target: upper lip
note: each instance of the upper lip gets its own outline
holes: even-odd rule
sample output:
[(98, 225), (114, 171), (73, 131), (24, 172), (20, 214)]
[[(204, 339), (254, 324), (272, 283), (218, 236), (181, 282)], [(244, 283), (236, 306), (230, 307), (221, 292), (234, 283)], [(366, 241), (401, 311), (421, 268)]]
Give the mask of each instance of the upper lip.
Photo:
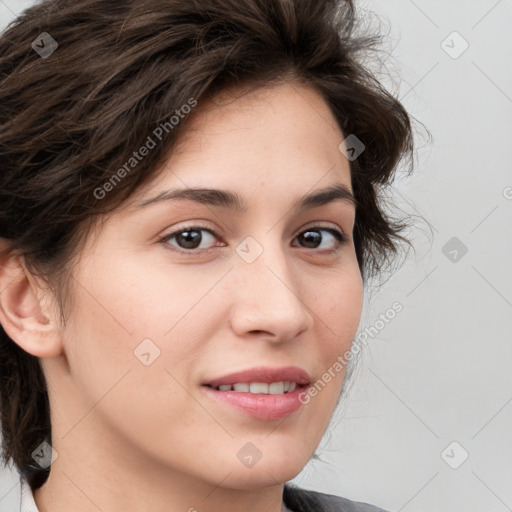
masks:
[(286, 381), (295, 382), (300, 385), (307, 385), (311, 380), (309, 374), (304, 370), (295, 366), (288, 366), (284, 367), (257, 367), (245, 370), (235, 372), (204, 382), (203, 385), (208, 385), (212, 387), (217, 387), (221, 385), (240, 383), (256, 383), (254, 382), (268, 383)]

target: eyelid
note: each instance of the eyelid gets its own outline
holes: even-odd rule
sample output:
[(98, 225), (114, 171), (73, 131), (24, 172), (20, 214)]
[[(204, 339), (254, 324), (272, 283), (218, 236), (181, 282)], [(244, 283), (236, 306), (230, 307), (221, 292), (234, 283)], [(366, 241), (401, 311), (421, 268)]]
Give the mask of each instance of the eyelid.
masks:
[(309, 229), (318, 229), (335, 230), (346, 236), (348, 236), (342, 228), (338, 225), (333, 223), (329, 224), (325, 223), (325, 221), (313, 221), (309, 223), (302, 227), (300, 229), (295, 236)]

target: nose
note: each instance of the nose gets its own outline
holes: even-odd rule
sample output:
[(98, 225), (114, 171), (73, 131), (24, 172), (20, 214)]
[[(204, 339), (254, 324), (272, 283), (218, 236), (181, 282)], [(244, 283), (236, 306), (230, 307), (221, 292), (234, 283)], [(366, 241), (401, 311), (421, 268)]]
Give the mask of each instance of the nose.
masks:
[(240, 258), (236, 263), (234, 271), (236, 286), (232, 297), (231, 320), (231, 327), (238, 336), (243, 337), (249, 336), (267, 339), (276, 342), (284, 342), (295, 338), (301, 333), (310, 329), (313, 324), (313, 317), (306, 297), (301, 296), (301, 285), (304, 281), (304, 276), (299, 276), (299, 268), (293, 268), (281, 248), (271, 249), (267, 246), (261, 255), (252, 263), (248, 263)]

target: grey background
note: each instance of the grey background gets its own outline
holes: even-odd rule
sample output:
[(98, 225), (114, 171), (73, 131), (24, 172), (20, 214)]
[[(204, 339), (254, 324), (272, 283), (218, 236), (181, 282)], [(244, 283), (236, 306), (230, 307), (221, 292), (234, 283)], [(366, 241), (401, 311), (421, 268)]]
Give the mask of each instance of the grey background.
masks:
[[(394, 80), (385, 80), (390, 89), (397, 91), (407, 109), (428, 128), (434, 138), (431, 144), (419, 129), (416, 169), (411, 177), (398, 176), (393, 200), (407, 214), (416, 215), (411, 233), (416, 249), (380, 289), (369, 289), (359, 332), (372, 325), (398, 300), (404, 309), (365, 345), (348, 394), (340, 406), (336, 427), (329, 430), (319, 450), (321, 461), (313, 460), (293, 482), (308, 488), (373, 503), (391, 511), (496, 512), (512, 510), (512, 380), (509, 367), (512, 360), (512, 274), (510, 270), (512, 203), (511, 141), (512, 133), (512, 70), (509, 57), (512, 46), (512, 0), (370, 0), (358, 4), (379, 14), (391, 57), (386, 64)], [(0, 511), (14, 511), (18, 490), (14, 474), (0, 471)], [(31, 1), (0, 0), (1, 27)], [(464, 44), (455, 30), (470, 46), (456, 59)], [(379, 22), (368, 14), (369, 24)], [(456, 236), (455, 245), (445, 245)], [(468, 458), (455, 470), (466, 454)]]

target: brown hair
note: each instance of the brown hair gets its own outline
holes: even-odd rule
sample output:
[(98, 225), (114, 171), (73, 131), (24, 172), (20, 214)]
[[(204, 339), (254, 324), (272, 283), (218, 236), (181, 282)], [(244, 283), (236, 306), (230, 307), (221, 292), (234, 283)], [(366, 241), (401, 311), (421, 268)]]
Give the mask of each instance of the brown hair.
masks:
[[(42, 276), (52, 286), (63, 312), (67, 273), (94, 219), (122, 204), (142, 184), (152, 177), (177, 140), (185, 121), (169, 127), (170, 117), (192, 101), (200, 102), (231, 86), (265, 87), (292, 79), (313, 87), (326, 100), (345, 135), (354, 134), (365, 146), (365, 151), (350, 163), (353, 189), (357, 202), (354, 244), (363, 279), (378, 275), (396, 254), (399, 242), (408, 240), (400, 234), (406, 225), (385, 216), (380, 190), (391, 181), (401, 158), (412, 156), (413, 142), (410, 117), (397, 99), (364, 67), (360, 58), (375, 48), (380, 38), (375, 35), (358, 35), (355, 9), (352, 0), (124, 0), (113, 2), (102, 0), (44, 0), (21, 14), (0, 37), (0, 236), (7, 252), (15, 251), (23, 255), (32, 271)], [(12, 460), (34, 489), (43, 484), (49, 473), (34, 463), (31, 453), (43, 440), (52, 444), (48, 394), (38, 358), (23, 351), (0, 327), (0, 390), (4, 461)], [(99, 200), (96, 190), (106, 184), (158, 127), (164, 125), (168, 128), (162, 141)]]

